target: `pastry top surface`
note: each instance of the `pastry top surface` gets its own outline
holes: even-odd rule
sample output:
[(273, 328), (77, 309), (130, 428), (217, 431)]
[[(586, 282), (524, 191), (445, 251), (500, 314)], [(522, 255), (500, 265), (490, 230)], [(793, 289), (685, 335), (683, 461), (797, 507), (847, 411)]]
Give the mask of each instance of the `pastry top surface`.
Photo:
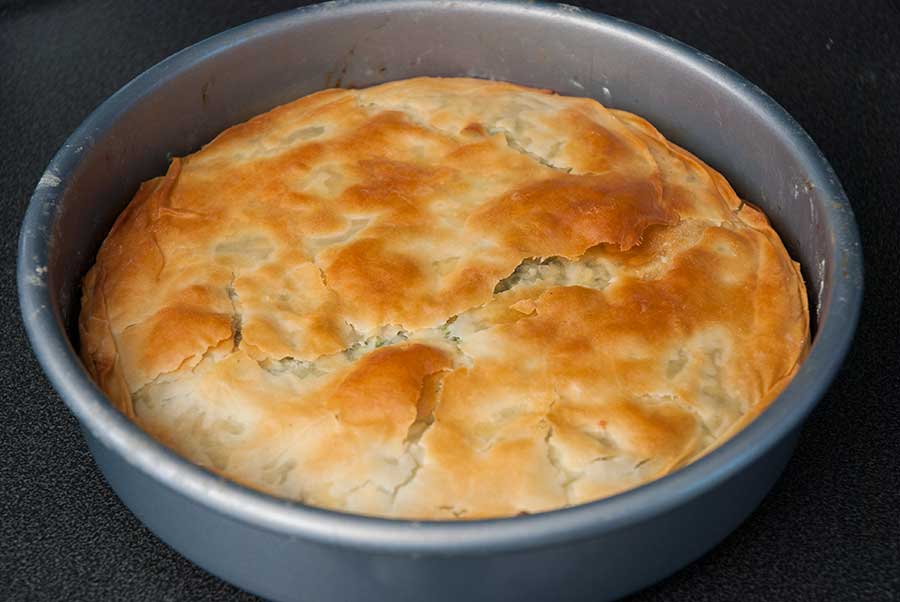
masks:
[(194, 461), (249, 486), (321, 507), (388, 517), (435, 519), (499, 517), (543, 511), (605, 497), (664, 475), (722, 442), (765, 408), (791, 378), (808, 347), (809, 317), (802, 275), (761, 212), (738, 198), (721, 175), (666, 139), (642, 118), (581, 99), (505, 83), (461, 78), (417, 78), (360, 90), (331, 89), (307, 96), (228, 129), (194, 155), (172, 161), (166, 175), (144, 183), (111, 230), (84, 282), (80, 327), (84, 365), (115, 404), (154, 437)]

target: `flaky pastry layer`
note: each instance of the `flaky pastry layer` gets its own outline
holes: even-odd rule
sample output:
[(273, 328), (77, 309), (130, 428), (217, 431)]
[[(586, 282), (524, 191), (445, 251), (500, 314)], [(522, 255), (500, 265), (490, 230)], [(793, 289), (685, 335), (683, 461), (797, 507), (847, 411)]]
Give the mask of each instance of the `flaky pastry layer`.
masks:
[(720, 174), (666, 139), (642, 118), (597, 103), (505, 83), (466, 79), (418, 78), (356, 91), (334, 88), (299, 99), (227, 130), (195, 154), (172, 161), (166, 175), (144, 183), (108, 236), (84, 282), (80, 323), (83, 359), (91, 375), (118, 407), (147, 432), (193, 461), (249, 486), (321, 507), (380, 516), (437, 519), (496, 517), (538, 512), (598, 499), (658, 478), (717, 445), (762, 411), (792, 376), (808, 345), (808, 308), (801, 274), (761, 212), (740, 200)]

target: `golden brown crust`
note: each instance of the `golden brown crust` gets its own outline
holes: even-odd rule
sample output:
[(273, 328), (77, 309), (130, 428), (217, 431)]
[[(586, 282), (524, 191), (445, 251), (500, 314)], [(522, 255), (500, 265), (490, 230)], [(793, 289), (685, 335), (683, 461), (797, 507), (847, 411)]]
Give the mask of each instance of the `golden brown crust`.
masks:
[(84, 283), (81, 319), (82, 356), (89, 372), (119, 408), (155, 437), (193, 460), (250, 486), (312, 504), (366, 514), (422, 518), (474, 518), (542, 511), (604, 497), (661, 476), (721, 443), (763, 410), (792, 377), (808, 345), (808, 310), (803, 280), (763, 213), (738, 199), (724, 178), (633, 114), (606, 109), (596, 102), (508, 84), (469, 79), (418, 78), (358, 91), (328, 90), (297, 100), (227, 130), (196, 154), (173, 161), (166, 176), (145, 183), (113, 227)]

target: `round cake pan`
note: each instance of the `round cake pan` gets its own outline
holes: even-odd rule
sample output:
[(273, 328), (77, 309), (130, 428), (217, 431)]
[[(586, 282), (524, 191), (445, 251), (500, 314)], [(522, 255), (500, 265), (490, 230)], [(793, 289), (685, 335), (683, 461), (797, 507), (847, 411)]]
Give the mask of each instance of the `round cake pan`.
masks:
[[(327, 3), (266, 18), (226, 32), (184, 50), (140, 75), (99, 107), (67, 141), (47, 168), (30, 202), (19, 241), (18, 286), (24, 322), (37, 357), (53, 385), (79, 420), (97, 463), (116, 493), (151, 530), (190, 560), (238, 586), (274, 600), (367, 600), (612, 599), (657, 581), (703, 554), (735, 528), (768, 492), (790, 456), (801, 424), (835, 375), (851, 341), (861, 303), (863, 264), (852, 210), (830, 166), (801, 127), (762, 91), (713, 59), (665, 36), (618, 20), (569, 7), (503, 2), (440, 2), (399, 0)], [(80, 281), (112, 223), (142, 181), (164, 172), (168, 156), (188, 154), (229, 126), (301, 95), (332, 86), (359, 87), (417, 75), (466, 76), (501, 79), (591, 98), (647, 117), (668, 137), (699, 155), (728, 177), (742, 197), (762, 207), (802, 268), (809, 290), (815, 337), (811, 350), (793, 382), (759, 418), (717, 450), (669, 476), (614, 497), (568, 509), (517, 518), (463, 522), (418, 522), (345, 515), (267, 496), (211, 474), (162, 447), (118, 412), (92, 383), (76, 355)]]

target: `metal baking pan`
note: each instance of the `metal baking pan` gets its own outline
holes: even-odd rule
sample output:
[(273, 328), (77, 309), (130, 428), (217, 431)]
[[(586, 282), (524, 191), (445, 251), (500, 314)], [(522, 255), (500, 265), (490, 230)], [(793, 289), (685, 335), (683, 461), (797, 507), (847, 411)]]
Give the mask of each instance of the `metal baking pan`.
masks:
[[(789, 459), (802, 423), (838, 370), (854, 332), (862, 295), (862, 260), (852, 210), (830, 166), (801, 127), (766, 94), (715, 60), (672, 39), (625, 22), (565, 6), (504, 2), (398, 0), (328, 3), (269, 17), (231, 30), (182, 51), (145, 72), (101, 105), (65, 143), (44, 173), (31, 200), (19, 241), (18, 284), (23, 317), (33, 348), (49, 379), (79, 420), (96, 462), (117, 494), (150, 529), (193, 562), (240, 587), (275, 600), (365, 600), (612, 599), (657, 581), (703, 554), (733, 530), (760, 502)], [(743, 197), (763, 207), (804, 271), (816, 320), (814, 345), (793, 382), (758, 419), (716, 451), (667, 477), (619, 495), (582, 506), (530, 516), (469, 522), (418, 522), (347, 515), (277, 499), (219, 478), (162, 447), (116, 411), (89, 379), (76, 354), (79, 283), (113, 221), (143, 180), (165, 172), (167, 155), (188, 154), (229, 126), (299, 96), (330, 86), (364, 86), (417, 75), (464, 75), (500, 79), (598, 99), (606, 105), (636, 112), (652, 121), (664, 134), (722, 170)]]

